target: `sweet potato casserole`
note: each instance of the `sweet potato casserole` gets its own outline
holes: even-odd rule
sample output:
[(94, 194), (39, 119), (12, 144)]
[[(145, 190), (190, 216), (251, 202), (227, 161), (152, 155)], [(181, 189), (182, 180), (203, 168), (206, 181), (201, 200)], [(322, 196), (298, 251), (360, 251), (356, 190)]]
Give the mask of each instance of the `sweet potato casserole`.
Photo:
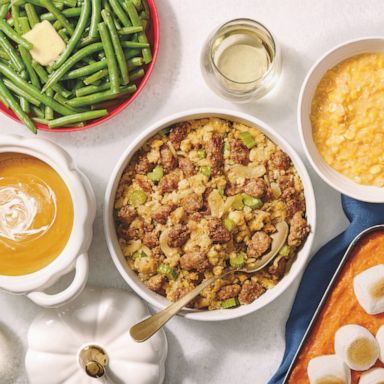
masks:
[(268, 267), (254, 274), (236, 272), (218, 280), (204, 291), (190, 305), (197, 309), (209, 309), (228, 308), (251, 303), (279, 281), (285, 274), (309, 231), (305, 215), (305, 200), (301, 181), (289, 157), (259, 130), (239, 123), (216, 118), (208, 118), (182, 122), (156, 134), (136, 153), (124, 171), (119, 184), (115, 200), (115, 222), (120, 245), (129, 266), (147, 287), (172, 301), (177, 300), (205, 279), (221, 273), (224, 268), (231, 266), (235, 268), (254, 262), (269, 250), (276, 223), (285, 220), (290, 228), (286, 244)]

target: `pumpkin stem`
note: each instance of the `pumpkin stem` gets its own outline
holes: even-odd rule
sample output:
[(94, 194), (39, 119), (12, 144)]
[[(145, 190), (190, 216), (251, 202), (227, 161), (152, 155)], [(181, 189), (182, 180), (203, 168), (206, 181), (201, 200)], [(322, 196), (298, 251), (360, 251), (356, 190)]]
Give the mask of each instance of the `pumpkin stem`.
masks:
[(79, 361), (80, 365), (85, 371), (87, 375), (93, 378), (99, 378), (105, 375), (105, 371), (108, 364), (108, 357), (104, 350), (101, 347), (93, 345), (88, 345), (81, 350), (79, 354)]

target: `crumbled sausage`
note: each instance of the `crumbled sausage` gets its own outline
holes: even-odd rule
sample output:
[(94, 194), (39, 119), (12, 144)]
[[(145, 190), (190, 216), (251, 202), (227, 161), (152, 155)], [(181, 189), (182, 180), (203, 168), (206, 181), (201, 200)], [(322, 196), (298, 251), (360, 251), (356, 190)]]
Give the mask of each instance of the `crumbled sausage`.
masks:
[(232, 285), (227, 285), (223, 287), (217, 292), (217, 296), (218, 300), (225, 300), (238, 296), (241, 290), (241, 288), (239, 284), (230, 284)]
[(231, 139), (230, 148), (230, 157), (234, 162), (239, 164), (246, 165), (250, 162), (249, 155), (249, 149), (240, 141), (236, 139), (232, 140)]
[(137, 216), (137, 213), (134, 207), (127, 205), (129, 206), (123, 206), (122, 209), (121, 207), (117, 213), (117, 217), (120, 223), (128, 227)]
[(179, 161), (179, 166), (183, 173), (184, 177), (189, 177), (194, 175), (195, 173), (195, 168), (192, 162), (186, 157), (180, 157), (178, 163)]
[(145, 153), (140, 155), (139, 155), (135, 168), (136, 173), (143, 175), (147, 174), (149, 172), (154, 168), (155, 164), (151, 163), (148, 159), (147, 155)]
[(292, 218), (295, 214), (297, 212), (304, 211), (305, 209), (305, 201), (301, 198), (300, 194), (296, 192), (296, 191), (293, 187), (289, 187), (283, 191), (281, 197), (285, 202), (286, 204), (286, 214), (288, 218)]
[(246, 193), (256, 198), (260, 198), (263, 197), (266, 192), (267, 188), (265, 181), (261, 178), (251, 180), (245, 185), (244, 189), (245, 193)]
[(135, 180), (140, 187), (144, 192), (150, 193), (152, 192), (152, 188), (151, 184), (144, 175), (136, 175), (135, 178)]
[(159, 243), (158, 235), (153, 231), (147, 231), (149, 232), (145, 232), (143, 237), (142, 239), (142, 243), (150, 248), (152, 248), (156, 247)]
[(197, 252), (192, 252), (184, 254), (180, 259), (180, 264), (181, 268), (189, 271), (191, 270), (195, 270), (199, 272), (204, 272), (210, 265), (209, 261), (206, 254), (205, 253), (196, 251)]
[(272, 239), (263, 231), (256, 231), (252, 237), (252, 238), (248, 244), (247, 253), (248, 257), (253, 258), (257, 258), (264, 254), (270, 247)]
[(165, 144), (161, 146), (160, 151), (160, 162), (165, 172), (169, 172), (177, 167), (177, 160), (176, 158), (170, 149), (166, 144)]
[(268, 268), (268, 272), (274, 277), (275, 277), (279, 280), (284, 276), (286, 269), (287, 263), (287, 259), (283, 257), (277, 262), (277, 265), (274, 264), (274, 263)]
[(142, 238), (144, 234), (144, 223), (142, 219), (135, 219), (131, 224), (128, 229), (126, 233), (126, 238), (129, 240), (137, 240), (142, 239)]
[(151, 213), (152, 218), (156, 221), (161, 224), (166, 224), (168, 217), (170, 214), (172, 210), (172, 207), (167, 205), (162, 205), (158, 207)]
[(215, 243), (225, 243), (231, 240), (231, 234), (224, 226), (221, 220), (217, 218), (214, 218), (209, 221), (209, 236), (211, 240)]
[(188, 130), (191, 124), (188, 122), (182, 122), (177, 125), (173, 128), (171, 130), (169, 136), (169, 138), (174, 148), (177, 150), (180, 148), (180, 144), (183, 139), (186, 138), (187, 134), (188, 134)]
[(153, 276), (143, 283), (149, 288), (149, 289), (155, 292), (160, 293), (162, 290), (163, 284), (164, 284), (166, 280), (165, 276), (158, 274), (157, 274)]
[(278, 150), (271, 155), (271, 160), (273, 165), (277, 168), (283, 170), (287, 170), (289, 167), (291, 162), (289, 157), (286, 153), (281, 150)]
[(173, 191), (178, 188), (179, 177), (178, 173), (174, 172), (171, 172), (163, 177), (160, 181), (159, 184), (159, 190), (161, 194), (166, 193), (168, 193)]
[(168, 237), (168, 245), (173, 248), (182, 247), (187, 241), (189, 239), (190, 233), (189, 229), (184, 225), (180, 224), (176, 224), (169, 232)]
[(309, 232), (309, 227), (305, 218), (303, 217), (301, 212), (296, 212), (293, 216), (291, 221), (290, 224), (290, 229), (288, 237), (288, 245), (294, 247), (299, 247), (303, 242), (307, 236)]
[(212, 175), (217, 175), (221, 173), (223, 169), (224, 162), (223, 151), (223, 139), (221, 135), (217, 134), (213, 134), (211, 140), (206, 144), (207, 157), (211, 165), (212, 171)]
[(265, 288), (261, 286), (262, 285), (257, 282), (251, 281), (246, 281), (243, 285), (241, 291), (239, 295), (239, 302), (242, 304), (249, 304), (259, 297), (265, 292)]
[(191, 193), (187, 195), (181, 200), (181, 205), (187, 213), (192, 213), (197, 211), (201, 208), (203, 204), (203, 200), (201, 196), (195, 193)]
[[(171, 300), (176, 301), (183, 297), (184, 296), (188, 293), (194, 288), (192, 287), (178, 287), (171, 295)], [(190, 303), (189, 303), (188, 307), (192, 304)]]

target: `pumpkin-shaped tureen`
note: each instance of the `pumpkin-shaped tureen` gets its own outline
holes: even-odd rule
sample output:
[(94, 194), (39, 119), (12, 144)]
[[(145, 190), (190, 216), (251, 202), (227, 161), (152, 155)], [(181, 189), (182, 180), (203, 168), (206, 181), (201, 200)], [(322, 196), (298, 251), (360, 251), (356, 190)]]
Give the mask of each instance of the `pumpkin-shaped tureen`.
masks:
[(146, 317), (149, 313), (145, 305), (133, 294), (120, 290), (87, 288), (76, 301), (60, 309), (43, 311), (34, 321), (29, 329), (28, 338), (29, 347), (26, 357), (26, 369), (31, 384), (93, 384), (99, 382), (111, 384), (159, 384), (163, 382), (165, 370), (164, 365), (167, 353), (167, 343), (164, 331), (159, 332), (145, 343), (137, 343), (129, 336), (129, 329), (132, 325)]

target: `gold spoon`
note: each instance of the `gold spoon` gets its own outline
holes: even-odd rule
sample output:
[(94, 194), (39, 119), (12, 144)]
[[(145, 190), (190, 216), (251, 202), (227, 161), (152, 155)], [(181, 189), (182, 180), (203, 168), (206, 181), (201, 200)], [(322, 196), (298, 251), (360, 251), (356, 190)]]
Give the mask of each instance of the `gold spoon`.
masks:
[(222, 278), (232, 272), (238, 272), (253, 273), (263, 268), (273, 259), (283, 246), (288, 235), (288, 224), (284, 221), (278, 223), (276, 226), (277, 231), (271, 236), (272, 242), (270, 251), (257, 261), (257, 263), (252, 265), (252, 268), (227, 268), (219, 275), (206, 280), (196, 287), (191, 291), (177, 301), (171, 304), (166, 308), (135, 325), (130, 330), (130, 336), (137, 342), (144, 342), (152, 336), (174, 316), (203, 290), (219, 278)]

